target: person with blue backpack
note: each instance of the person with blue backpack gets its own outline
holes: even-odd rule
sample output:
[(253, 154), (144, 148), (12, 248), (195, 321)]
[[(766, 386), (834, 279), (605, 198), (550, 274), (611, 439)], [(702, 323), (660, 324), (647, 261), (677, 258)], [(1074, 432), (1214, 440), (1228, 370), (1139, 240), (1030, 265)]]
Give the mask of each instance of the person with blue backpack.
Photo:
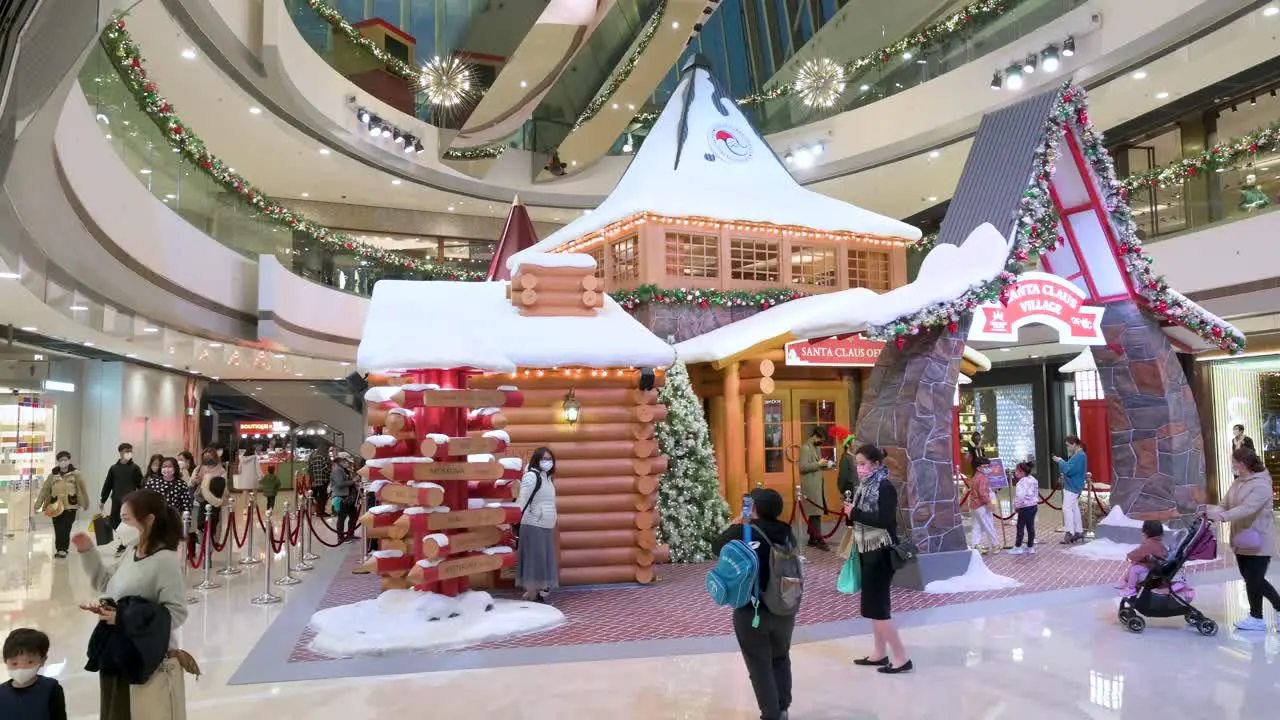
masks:
[(724, 531), (713, 544), (713, 550), (720, 558), (707, 580), (709, 590), (716, 603), (733, 607), (733, 628), (747, 668), (762, 720), (786, 720), (792, 697), (790, 649), (796, 614), (802, 597), (803, 587), (797, 543), (789, 525), (780, 520), (784, 507), (783, 497), (774, 489), (756, 488), (744, 499), (745, 515)]

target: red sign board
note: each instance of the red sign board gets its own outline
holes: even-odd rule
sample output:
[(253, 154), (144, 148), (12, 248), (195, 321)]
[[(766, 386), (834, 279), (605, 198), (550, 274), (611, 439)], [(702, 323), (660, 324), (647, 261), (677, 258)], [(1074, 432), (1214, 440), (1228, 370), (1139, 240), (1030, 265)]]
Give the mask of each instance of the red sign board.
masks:
[(237, 421), (236, 426), (239, 433), (244, 434), (268, 434), (272, 433), (273, 427), (273, 422), (269, 421)]
[(848, 367), (874, 366), (885, 344), (882, 342), (869, 340), (861, 335), (852, 335), (818, 340), (802, 340), (790, 342), (785, 345), (785, 364), (792, 366), (825, 366)]
[(970, 340), (1001, 342), (1017, 342), (1019, 329), (1027, 325), (1040, 324), (1054, 328), (1058, 333), (1060, 343), (1076, 345), (1102, 345), (1106, 343), (1099, 326), (1104, 310), (1100, 307), (1086, 305), (1084, 291), (1058, 276), (1039, 272), (1026, 272), (1009, 288), (1007, 305), (998, 302), (978, 307), (975, 311), (973, 322), (969, 335)]

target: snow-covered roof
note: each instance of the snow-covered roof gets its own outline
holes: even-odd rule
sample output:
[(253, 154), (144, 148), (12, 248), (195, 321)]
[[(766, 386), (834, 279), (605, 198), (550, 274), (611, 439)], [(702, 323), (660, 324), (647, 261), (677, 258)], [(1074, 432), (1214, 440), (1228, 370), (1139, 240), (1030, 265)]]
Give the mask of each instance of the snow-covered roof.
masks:
[(1059, 372), (1065, 374), (1072, 374), (1080, 372), (1097, 370), (1096, 363), (1090, 348), (1086, 347), (1080, 354), (1060, 368)]
[[(691, 217), (730, 222), (736, 221), (915, 240), (922, 235), (918, 228), (801, 187), (705, 66), (696, 62), (685, 73), (621, 180), (598, 208), (580, 216), (529, 250), (546, 252), (625, 219), (645, 213), (668, 217)], [(519, 262), (519, 253), (508, 262), (511, 269)]]
[(991, 223), (985, 223), (973, 230), (962, 245), (941, 244), (934, 247), (924, 259), (916, 280), (881, 295), (864, 289), (853, 289), (813, 297), (816, 302), (808, 306), (809, 311), (792, 326), (791, 331), (797, 337), (816, 338), (860, 332), (870, 325), (881, 325), (935, 305), (953, 300), (972, 288), (990, 281), (1004, 271), (1009, 249), (1009, 242)]
[(400, 369), (471, 367), (482, 370), (509, 372), (519, 367), (542, 368), (577, 365), (602, 368), (667, 366), (674, 361), (674, 350), (605, 295), (601, 306), (592, 317), (548, 317), (522, 316), (507, 297), (508, 282), (460, 282), (383, 280), (375, 285), (356, 361), (361, 370), (377, 372)]

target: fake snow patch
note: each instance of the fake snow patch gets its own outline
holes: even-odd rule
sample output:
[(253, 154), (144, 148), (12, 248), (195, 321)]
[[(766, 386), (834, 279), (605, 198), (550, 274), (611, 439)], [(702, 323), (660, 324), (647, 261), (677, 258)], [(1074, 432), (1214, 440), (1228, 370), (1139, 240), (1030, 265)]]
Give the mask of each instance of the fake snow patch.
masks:
[(925, 592), (931, 594), (945, 594), (999, 590), (1019, 587), (1022, 583), (1012, 578), (996, 574), (987, 568), (980, 554), (975, 550), (971, 550), (969, 565), (964, 574), (950, 578), (931, 582), (926, 585)]

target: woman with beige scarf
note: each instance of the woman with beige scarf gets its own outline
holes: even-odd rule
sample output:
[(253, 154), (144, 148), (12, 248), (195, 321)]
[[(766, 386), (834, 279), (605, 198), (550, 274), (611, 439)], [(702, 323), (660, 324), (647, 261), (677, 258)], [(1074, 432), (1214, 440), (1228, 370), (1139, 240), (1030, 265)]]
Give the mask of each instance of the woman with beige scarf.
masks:
[(884, 466), (885, 452), (877, 446), (866, 444), (855, 450), (855, 466), (860, 483), (852, 501), (844, 503), (844, 510), (858, 557), (861, 576), (861, 615), (872, 621), (874, 644), (873, 654), (853, 661), (856, 666), (877, 667), (879, 673), (894, 674), (910, 672), (914, 669), (891, 617), (890, 587), (895, 572), (891, 557), (893, 547), (898, 541), (897, 530), (898, 498), (896, 489), (889, 479), (888, 468)]

